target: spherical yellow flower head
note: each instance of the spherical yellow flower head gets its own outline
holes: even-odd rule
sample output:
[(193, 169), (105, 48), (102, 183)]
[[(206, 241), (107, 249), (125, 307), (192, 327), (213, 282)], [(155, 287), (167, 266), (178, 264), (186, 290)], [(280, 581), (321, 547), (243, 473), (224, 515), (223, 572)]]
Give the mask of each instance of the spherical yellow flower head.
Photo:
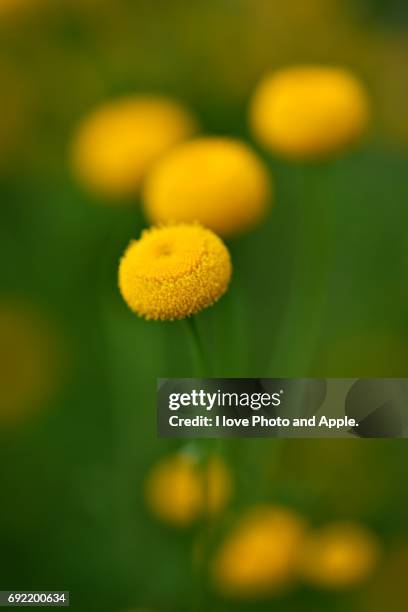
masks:
[(208, 514), (215, 514), (224, 508), (231, 494), (232, 486), (230, 475), (226, 466), (219, 457), (213, 456), (205, 466), (201, 466), (197, 459), (186, 453), (181, 453), (166, 458), (154, 466), (147, 479), (145, 490), (146, 501), (152, 512), (163, 521), (180, 527), (186, 527), (202, 516)]
[(195, 130), (195, 121), (187, 110), (177, 102), (161, 97), (135, 96), (108, 103), (96, 110), (84, 119), (75, 135), (72, 147), (72, 164), (74, 172), (82, 184), (92, 192), (113, 198), (131, 195), (137, 192), (144, 176), (153, 163), (164, 153), (183, 140), (191, 136)]
[(51, 326), (37, 313), (25, 305), (11, 301), (0, 302), (0, 426), (9, 426), (18, 424), (42, 408), (54, 391), (59, 381), (59, 353), (57, 349), (55, 335)]
[(297, 551), (305, 528), (303, 520), (294, 512), (285, 508), (270, 506), (259, 506), (251, 510), (244, 516), (221, 546), (213, 562), (212, 571), (214, 582), (218, 590), (227, 596), (241, 598), (264, 597), (279, 591), (290, 582), (296, 569), (297, 557)]
[(311, 159), (325, 157), (342, 150), (359, 138), (367, 126), (370, 114), (367, 94), (361, 82), (352, 74), (344, 69), (319, 66), (297, 66), (278, 71), (265, 78), (260, 84), (255, 92), (250, 109), (250, 119), (255, 136), (268, 148), (286, 157), (296, 159)]
[(194, 314), (211, 305), (223, 295), (229, 284), (232, 268), (229, 252), (221, 240), (212, 232), (197, 225), (186, 225), (182, 224), (152, 228), (143, 232), (139, 240), (131, 242), (120, 262), (119, 271), (119, 287), (124, 300), (135, 313), (148, 319), (163, 320), (181, 319)]
[(199, 138), (181, 145), (160, 160), (147, 177), (143, 192), (145, 210), (148, 217), (152, 222), (199, 222), (222, 236), (230, 236), (244, 231), (258, 222), (265, 213), (271, 194), (271, 182), (266, 168), (258, 156), (245, 144), (236, 140), (225, 138)]
[(374, 535), (362, 526), (351, 523), (334, 523), (312, 534), (306, 539), (301, 557), (301, 573), (306, 581), (318, 587), (338, 589), (352, 587), (367, 578), (374, 571), (379, 555), (379, 548), (377, 540)]

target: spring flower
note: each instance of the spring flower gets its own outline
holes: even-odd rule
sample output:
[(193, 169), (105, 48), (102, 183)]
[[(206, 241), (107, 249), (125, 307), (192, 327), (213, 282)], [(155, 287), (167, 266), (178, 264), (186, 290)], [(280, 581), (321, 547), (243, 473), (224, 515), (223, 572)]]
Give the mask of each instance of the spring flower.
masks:
[(60, 353), (57, 346), (56, 336), (52, 327), (42, 316), (27, 305), (10, 300), (3, 300), (0, 304), (0, 426), (8, 426), (18, 424), (40, 410), (52, 395), (60, 379)]
[(218, 456), (211, 457), (206, 466), (200, 466), (197, 460), (187, 453), (180, 453), (165, 458), (153, 467), (147, 479), (145, 489), (146, 502), (153, 513), (163, 521), (181, 527), (186, 527), (205, 514), (215, 514), (224, 508), (231, 494), (232, 486), (230, 475), (226, 466)]
[(73, 171), (81, 183), (92, 192), (113, 198), (131, 195), (137, 192), (145, 174), (154, 162), (164, 153), (183, 140), (191, 136), (195, 130), (195, 121), (187, 110), (175, 101), (160, 97), (135, 95), (108, 103), (94, 111), (82, 121), (74, 138), (71, 152)]
[(255, 136), (269, 149), (288, 158), (297, 159), (311, 159), (325, 157), (342, 150), (359, 138), (367, 126), (370, 113), (367, 94), (361, 82), (346, 69), (313, 65), (303, 65), (280, 70), (267, 76), (259, 85), (254, 94), (250, 111), (250, 120)]
[(229, 236), (242, 232), (257, 223), (264, 216), (271, 194), (271, 182), (266, 168), (263, 163), (247, 145), (237, 140), (226, 138), (207, 137), (193, 140), (179, 146), (159, 161), (147, 178), (143, 192), (145, 210), (148, 217), (152, 222), (198, 222), (223, 236)]
[(305, 581), (318, 587), (340, 589), (354, 586), (368, 577), (376, 567), (379, 555), (379, 548), (378, 543), (374, 535), (362, 526), (352, 523), (339, 522), (330, 524), (310, 535), (305, 541), (301, 557), (300, 569)]
[(182, 319), (198, 312), (216, 302), (225, 293), (230, 280), (232, 269), (229, 252), (221, 240), (213, 232), (198, 225), (181, 224), (150, 228), (143, 232), (140, 239), (130, 243), (121, 260), (119, 268), (119, 286), (123, 299), (134, 312), (147, 319), (164, 320)]
[(217, 589), (226, 596), (241, 598), (264, 597), (279, 591), (291, 581), (296, 569), (297, 553), (304, 530), (304, 520), (293, 511), (283, 507), (266, 505), (254, 507), (246, 513), (227, 537), (213, 560), (212, 569), (213, 580)]

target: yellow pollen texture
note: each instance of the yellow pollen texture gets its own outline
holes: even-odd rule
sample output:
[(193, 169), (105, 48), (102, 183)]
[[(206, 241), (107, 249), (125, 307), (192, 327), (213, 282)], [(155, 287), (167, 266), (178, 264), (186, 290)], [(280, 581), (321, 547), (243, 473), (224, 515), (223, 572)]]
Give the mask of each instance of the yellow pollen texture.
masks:
[(134, 312), (147, 319), (162, 320), (181, 319), (192, 315), (213, 304), (223, 295), (227, 288), (231, 277), (232, 267), (229, 253), (223, 242), (213, 232), (198, 225), (181, 224), (150, 228), (143, 232), (140, 239), (131, 242), (121, 260), (119, 268), (119, 286), (123, 299)]

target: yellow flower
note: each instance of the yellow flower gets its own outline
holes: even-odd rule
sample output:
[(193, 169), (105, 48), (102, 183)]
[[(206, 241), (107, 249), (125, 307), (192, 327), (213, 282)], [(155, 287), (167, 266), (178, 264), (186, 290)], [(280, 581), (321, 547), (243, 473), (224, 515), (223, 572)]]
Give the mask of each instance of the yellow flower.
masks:
[(289, 583), (293, 577), (296, 570), (298, 548), (305, 528), (303, 519), (295, 512), (284, 507), (264, 505), (255, 507), (247, 512), (222, 544), (212, 564), (212, 574), (216, 588), (225, 595), (240, 598), (262, 597), (276, 592)]
[(145, 495), (148, 506), (157, 517), (166, 522), (181, 527), (187, 526), (205, 514), (215, 514), (224, 508), (230, 497), (232, 489), (230, 474), (225, 464), (216, 456), (211, 457), (205, 467), (199, 465), (198, 460), (186, 453), (180, 453), (166, 458), (154, 466), (147, 479), (145, 489)]
[(139, 240), (131, 242), (121, 260), (119, 268), (119, 287), (124, 300), (133, 311), (147, 319), (170, 320), (188, 317), (211, 305), (223, 295), (227, 288), (230, 280), (232, 269), (229, 252), (221, 240), (213, 232), (198, 225), (181, 224), (150, 228), (143, 232)]
[(331, 155), (345, 148), (359, 138), (366, 127), (369, 119), (369, 104), (367, 94), (361, 82), (352, 74), (345, 69), (310, 65), (303, 65), (280, 70), (267, 76), (256, 89), (250, 109), (250, 120), (255, 136), (268, 148), (286, 157), (296, 159), (312, 159)]
[(30, 307), (21, 303), (9, 300), (0, 303), (0, 425), (4, 426), (17, 424), (42, 408), (54, 391), (60, 379), (60, 356), (52, 326)]
[(379, 555), (379, 548), (378, 543), (374, 535), (362, 526), (352, 523), (344, 523), (340, 522), (331, 524), (311, 534), (305, 541), (301, 556), (300, 571), (306, 581), (318, 587), (339, 589), (353, 586), (367, 578), (374, 571)]
[(112, 197), (128, 196), (137, 192), (146, 173), (154, 162), (164, 153), (183, 140), (191, 136), (195, 130), (195, 121), (186, 109), (175, 101), (161, 97), (135, 96), (108, 103), (94, 111), (82, 121), (74, 138), (71, 153), (74, 173), (85, 187), (96, 193)]
[(249, 147), (240, 141), (227, 138), (197, 138), (181, 145), (164, 157), (153, 169), (147, 177), (143, 192), (145, 209), (148, 218), (153, 222), (190, 222), (197, 221), (224, 237), (242, 232), (258, 222), (265, 213), (271, 194), (271, 182), (266, 168), (263, 163)]

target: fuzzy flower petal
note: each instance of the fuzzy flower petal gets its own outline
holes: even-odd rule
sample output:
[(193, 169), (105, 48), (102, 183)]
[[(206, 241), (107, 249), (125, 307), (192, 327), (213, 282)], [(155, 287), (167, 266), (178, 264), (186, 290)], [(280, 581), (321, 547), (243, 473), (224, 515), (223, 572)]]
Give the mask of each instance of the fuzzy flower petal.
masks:
[(120, 262), (119, 271), (119, 287), (124, 300), (133, 311), (147, 319), (164, 320), (180, 319), (191, 316), (216, 302), (225, 293), (230, 280), (232, 269), (229, 252), (222, 241), (213, 232), (198, 225), (181, 224), (151, 228), (143, 232), (139, 240), (131, 242)]

